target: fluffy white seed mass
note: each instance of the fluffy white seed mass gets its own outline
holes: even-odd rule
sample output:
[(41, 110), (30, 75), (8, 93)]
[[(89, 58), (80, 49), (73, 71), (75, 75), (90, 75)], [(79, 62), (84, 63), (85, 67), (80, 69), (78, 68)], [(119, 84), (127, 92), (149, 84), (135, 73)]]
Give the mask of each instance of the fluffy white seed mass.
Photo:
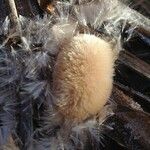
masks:
[(76, 121), (80, 122), (86, 119), (92, 115), (94, 115), (100, 111), (107, 101), (111, 93), (112, 88), (113, 76), (114, 56), (113, 51), (109, 43), (93, 35), (84, 34), (84, 35), (80, 34), (72, 38), (71, 42), (70, 42), (64, 46), (58, 56), (56, 65), (55, 66), (53, 76), (53, 93), (56, 99), (56, 107), (60, 113), (67, 119)]

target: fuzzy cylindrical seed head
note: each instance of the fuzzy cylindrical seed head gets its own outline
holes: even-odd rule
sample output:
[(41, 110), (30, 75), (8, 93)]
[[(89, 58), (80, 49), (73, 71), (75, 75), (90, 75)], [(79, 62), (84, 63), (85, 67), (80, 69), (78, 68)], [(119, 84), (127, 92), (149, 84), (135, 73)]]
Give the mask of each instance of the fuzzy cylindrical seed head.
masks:
[(106, 103), (111, 93), (112, 88), (114, 65), (114, 56), (113, 51), (109, 43), (93, 35), (84, 34), (80, 34), (72, 38), (71, 42), (70, 42), (64, 46), (58, 56), (53, 75), (53, 93), (56, 99), (55, 100), (56, 108), (65, 119), (72, 120), (76, 122), (80, 122), (86, 119), (92, 115), (96, 115)]

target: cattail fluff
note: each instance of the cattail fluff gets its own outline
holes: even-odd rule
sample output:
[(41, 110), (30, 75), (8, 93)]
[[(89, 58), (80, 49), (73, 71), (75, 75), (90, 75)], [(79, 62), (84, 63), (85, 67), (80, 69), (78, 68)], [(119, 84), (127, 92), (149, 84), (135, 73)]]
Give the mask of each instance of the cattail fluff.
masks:
[[(7, 17), (0, 31), (1, 36), (0, 45), (0, 134), (0, 148), (7, 147), (14, 139), (14, 144), (21, 149), (72, 149), (85, 149), (86, 140), (89, 134), (99, 142), (100, 133), (103, 122), (111, 113), (108, 109), (104, 111), (104, 106), (108, 100), (111, 93), (113, 79), (114, 63), (117, 56), (117, 47), (120, 46), (120, 36), (126, 22), (128, 20), (135, 23), (135, 27), (139, 19), (135, 17), (131, 10), (117, 0), (110, 0), (106, 1), (102, 0), (90, 1), (92, 2), (80, 1), (77, 5), (76, 1), (55, 3), (55, 11), (50, 15), (45, 15), (42, 19), (37, 17), (32, 20), (21, 16), (19, 17), (22, 33), (20, 38), (16, 30), (12, 30)], [(15, 141), (13, 134), (20, 140)], [(10, 136), (13, 139), (9, 140)]]
[(74, 37), (73, 37), (71, 41), (63, 47), (58, 56), (57, 61), (54, 68), (53, 77), (53, 94), (56, 99), (56, 106), (58, 111), (62, 114), (65, 119), (70, 119), (74, 121), (81, 122), (93, 115), (96, 115), (106, 103), (111, 93), (112, 87), (113, 78), (114, 64), (114, 56), (113, 51), (109, 43), (93, 35), (85, 34), (80, 34)]

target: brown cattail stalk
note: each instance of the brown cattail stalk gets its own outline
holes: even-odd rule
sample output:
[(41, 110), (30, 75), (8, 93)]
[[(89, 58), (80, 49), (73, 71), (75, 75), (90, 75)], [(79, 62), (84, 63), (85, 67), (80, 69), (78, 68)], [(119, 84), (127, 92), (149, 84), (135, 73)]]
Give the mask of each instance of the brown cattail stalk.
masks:
[(10, 19), (13, 25), (19, 33), (20, 35), (21, 33), (21, 26), (19, 21), (18, 14), (15, 2), (14, 0), (6, 0), (6, 4), (7, 2), (10, 9)]

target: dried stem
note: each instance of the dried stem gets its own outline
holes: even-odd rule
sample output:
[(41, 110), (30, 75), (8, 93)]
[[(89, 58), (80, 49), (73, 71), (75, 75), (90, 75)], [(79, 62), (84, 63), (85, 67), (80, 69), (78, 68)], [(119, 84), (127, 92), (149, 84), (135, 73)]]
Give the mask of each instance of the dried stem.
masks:
[(120, 57), (118, 59), (120, 62), (129, 67), (133, 70), (142, 75), (148, 79), (150, 79), (150, 65), (140, 59), (134, 55), (129, 52), (125, 51), (122, 51), (122, 53), (120, 53)]
[(20, 35), (21, 33), (21, 26), (19, 20), (16, 6), (15, 1), (16, 0), (6, 0), (6, 4), (7, 2), (10, 9), (10, 13), (11, 11), (10, 15), (10, 19), (13, 25), (19, 33)]

